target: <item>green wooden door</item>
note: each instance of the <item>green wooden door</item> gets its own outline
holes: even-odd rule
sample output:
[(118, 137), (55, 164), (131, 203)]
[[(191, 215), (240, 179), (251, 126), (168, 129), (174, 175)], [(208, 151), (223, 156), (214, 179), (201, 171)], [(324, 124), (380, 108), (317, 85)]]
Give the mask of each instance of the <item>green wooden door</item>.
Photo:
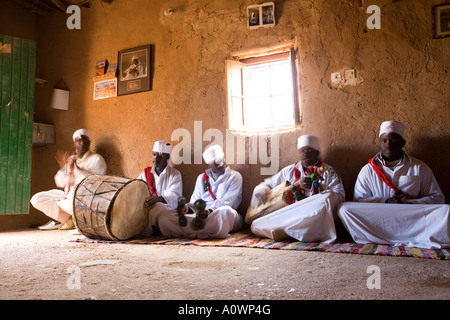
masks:
[(29, 210), (31, 170), (32, 140), (35, 81), (36, 47), (35, 41), (0, 35), (0, 44), (11, 44), (11, 53), (0, 52), (0, 214), (26, 214)]

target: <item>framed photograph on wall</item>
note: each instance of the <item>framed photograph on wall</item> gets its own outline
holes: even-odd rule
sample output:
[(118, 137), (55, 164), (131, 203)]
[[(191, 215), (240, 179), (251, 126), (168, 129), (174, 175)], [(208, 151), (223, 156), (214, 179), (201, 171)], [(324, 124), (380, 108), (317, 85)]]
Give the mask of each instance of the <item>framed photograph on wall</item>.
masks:
[(251, 5), (247, 7), (248, 20), (247, 22), (249, 29), (256, 29), (262, 27), (271, 27), (275, 25), (274, 2), (267, 2), (262, 4), (256, 5)]
[(97, 100), (107, 98), (113, 97), (117, 95), (117, 80), (115, 77), (114, 79), (110, 79), (96, 82), (94, 84), (94, 93), (93, 100)]
[(150, 74), (151, 76), (150, 64), (151, 46), (149, 45), (142, 46), (118, 51), (118, 67), (117, 76), (118, 82), (117, 91), (117, 95), (122, 95), (141, 92), (151, 90), (150, 83)]
[(435, 25), (434, 36), (436, 38), (446, 37), (450, 36), (450, 4), (446, 4), (448, 5), (439, 5), (434, 7), (434, 13), (435, 17), (434, 21)]

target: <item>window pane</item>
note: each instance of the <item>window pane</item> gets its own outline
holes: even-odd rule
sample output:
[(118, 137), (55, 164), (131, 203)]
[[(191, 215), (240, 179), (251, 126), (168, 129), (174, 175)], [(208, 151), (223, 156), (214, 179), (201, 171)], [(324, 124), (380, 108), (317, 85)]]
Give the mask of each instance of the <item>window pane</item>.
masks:
[(270, 74), (268, 66), (263, 67), (248, 68), (248, 87), (245, 88), (245, 93), (248, 97), (252, 98), (270, 95)]
[(242, 98), (232, 97), (232, 104), (231, 117), (230, 122), (231, 120), (230, 126), (233, 128), (241, 127), (243, 124), (242, 105)]
[(246, 100), (245, 107), (245, 118), (244, 125), (251, 130), (255, 130), (264, 128), (268, 128), (272, 127), (272, 113), (270, 100), (265, 98), (258, 98), (254, 99), (250, 99)]
[(286, 60), (285, 62), (272, 64), (270, 68), (271, 90), (271, 95), (287, 94), (292, 93), (292, 78), (290, 62)]
[(273, 124), (275, 126), (291, 126), (295, 124), (294, 118), (294, 114), (293, 112), (294, 108), (292, 95), (283, 95), (279, 96), (275, 96), (272, 98)]

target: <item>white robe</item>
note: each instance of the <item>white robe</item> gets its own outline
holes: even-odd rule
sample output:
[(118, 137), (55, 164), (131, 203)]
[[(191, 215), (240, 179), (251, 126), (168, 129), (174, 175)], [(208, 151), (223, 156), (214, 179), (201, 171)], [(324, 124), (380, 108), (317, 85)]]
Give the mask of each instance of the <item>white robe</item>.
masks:
[(67, 165), (60, 169), (54, 177), (56, 186), (65, 190), (54, 189), (37, 193), (32, 197), (30, 201), (33, 206), (44, 213), (51, 218), (62, 223), (66, 222), (73, 213), (73, 201), (75, 186), (90, 174), (106, 174), (107, 166), (105, 161), (102, 156), (92, 151), (87, 151), (81, 159), (77, 158), (72, 175), (70, 172), (70, 167)]
[(195, 218), (195, 214), (186, 214), (187, 221), (187, 225), (183, 227), (179, 226), (177, 210), (172, 210), (164, 212), (159, 216), (159, 227), (163, 235), (170, 237), (207, 238), (224, 238), (228, 237), (230, 232), (239, 230), (243, 224), (243, 218), (236, 210), (240, 205), (242, 198), (242, 177), (240, 173), (226, 166), (225, 172), (214, 181), (210, 168), (206, 171), (211, 190), (217, 199), (215, 201), (210, 193), (204, 190), (203, 173), (198, 176), (194, 190), (188, 205), (191, 206), (196, 200), (201, 199), (205, 201), (207, 209), (212, 209), (212, 211), (205, 220), (205, 227), (200, 230), (193, 230), (190, 226), (191, 221)]
[[(166, 166), (166, 168), (158, 175), (157, 175), (154, 167), (152, 167), (151, 172), (154, 177), (156, 192), (158, 196), (162, 196), (165, 200), (167, 205), (167, 209), (176, 209), (178, 202), (178, 198), (183, 194), (182, 176), (180, 172), (176, 169), (170, 166)], [(144, 170), (138, 177), (137, 179), (140, 179), (148, 183)]]
[(450, 205), (444, 204), (445, 198), (430, 168), (423, 162), (405, 154), (397, 166), (392, 169), (388, 168), (379, 153), (373, 159), (381, 165), (384, 172), (393, 185), (415, 199), (403, 198), (408, 204), (385, 204), (386, 200), (394, 195), (394, 191), (385, 184), (377, 175), (369, 163), (361, 169), (356, 182), (354, 193), (354, 202), (344, 202), (339, 210), (338, 215), (356, 243), (374, 243), (413, 247), (432, 248), (450, 247)]
[[(329, 243), (333, 242), (337, 238), (335, 225), (336, 213), (338, 207), (345, 199), (345, 191), (339, 174), (328, 164), (324, 163), (324, 165), (327, 169), (322, 175), (324, 180), (320, 182), (320, 194), (311, 195), (307, 189), (305, 193), (308, 197), (302, 200), (273, 212), (267, 215), (254, 220), (251, 225), (251, 231), (256, 235), (270, 238), (274, 238), (273, 232), (284, 234), (287, 238), (291, 237), (298, 240), (307, 242), (318, 241)], [(251, 204), (258, 204), (255, 194), (262, 188), (271, 189), (283, 182), (288, 181), (292, 184), (296, 181), (295, 176), (295, 165), (291, 165), (286, 167), (272, 177), (266, 179), (259, 185), (255, 189), (252, 196)], [(300, 178), (306, 176), (299, 161), (297, 168), (301, 174)]]
[[(182, 196), (183, 189), (182, 182), (182, 175), (178, 170), (169, 165), (160, 173), (159, 177), (156, 173), (155, 167), (152, 167), (151, 172), (153, 174), (156, 193), (165, 199), (166, 203), (155, 203), (149, 211), (149, 222), (145, 229), (138, 235), (142, 237), (150, 237), (153, 233), (153, 227), (159, 226), (159, 217), (164, 211), (176, 209), (178, 202), (178, 198)], [(148, 184), (148, 182), (144, 171), (137, 177)]]

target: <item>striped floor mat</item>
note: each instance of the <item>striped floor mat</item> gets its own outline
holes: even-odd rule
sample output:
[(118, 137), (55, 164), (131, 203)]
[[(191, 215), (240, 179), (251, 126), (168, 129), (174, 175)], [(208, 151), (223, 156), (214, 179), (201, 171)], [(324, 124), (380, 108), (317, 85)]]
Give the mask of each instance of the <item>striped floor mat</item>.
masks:
[[(413, 247), (394, 246), (374, 244), (360, 244), (349, 242), (327, 244), (319, 242), (308, 242), (290, 241), (278, 242), (271, 239), (257, 237), (248, 231), (234, 233), (228, 239), (209, 239), (203, 240), (199, 239), (169, 238), (159, 236), (143, 239), (137, 239), (126, 241), (120, 241), (120, 243), (135, 244), (174, 245), (214, 246), (219, 247), (241, 247), (267, 249), (292, 250), (303, 251), (318, 251), (336, 253), (358, 254), (411, 257), (427, 259), (450, 260), (450, 249), (429, 249)], [(116, 241), (98, 240), (94, 240), (86, 238), (74, 240), (71, 242), (90, 243), (113, 243)]]

